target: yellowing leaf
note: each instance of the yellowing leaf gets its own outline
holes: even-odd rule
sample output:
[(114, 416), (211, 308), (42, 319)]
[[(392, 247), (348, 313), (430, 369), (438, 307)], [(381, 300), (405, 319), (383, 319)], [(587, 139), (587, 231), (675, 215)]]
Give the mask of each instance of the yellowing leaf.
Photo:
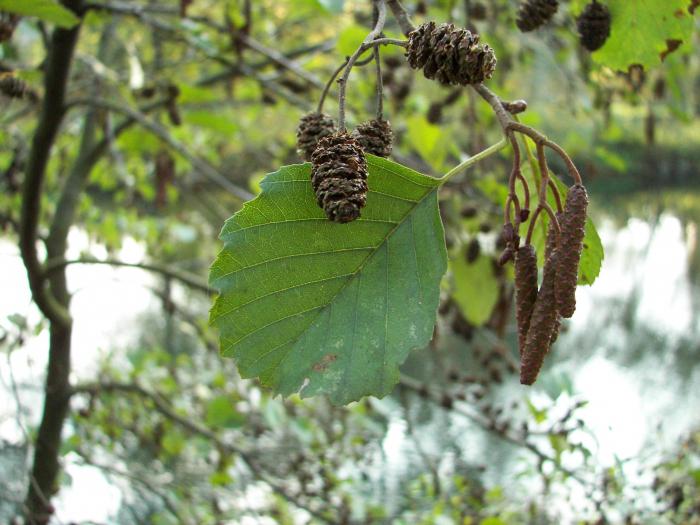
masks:
[(613, 69), (626, 71), (631, 64), (640, 64), (646, 67), (658, 66), (661, 62), (661, 55), (668, 47), (667, 40), (681, 40), (686, 48), (691, 37), (694, 21), (688, 10), (689, 0), (609, 0), (606, 4), (610, 9), (612, 20), (611, 33), (605, 45), (598, 51), (593, 54), (593, 58), (599, 63)]

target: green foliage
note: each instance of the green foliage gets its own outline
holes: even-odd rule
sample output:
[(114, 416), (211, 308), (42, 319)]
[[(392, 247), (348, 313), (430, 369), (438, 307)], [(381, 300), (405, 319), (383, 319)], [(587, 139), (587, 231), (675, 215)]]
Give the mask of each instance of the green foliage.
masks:
[(206, 423), (213, 427), (237, 427), (244, 423), (245, 419), (234, 407), (231, 396), (227, 395), (223, 395), (214, 398), (207, 404), (206, 415)]
[(493, 272), (493, 259), (485, 255), (481, 255), (471, 263), (467, 262), (463, 252), (449, 262), (453, 273), (454, 281), (454, 290), (453, 297), (466, 319), (475, 326), (480, 326), (488, 320), (499, 296), (499, 283)]
[(581, 256), (578, 280), (578, 285), (592, 285), (599, 275), (604, 257), (604, 251), (600, 237), (593, 222), (589, 217), (586, 222), (585, 228), (584, 247)]
[(47, 22), (55, 24), (60, 27), (67, 28), (75, 26), (80, 20), (74, 13), (64, 7), (54, 0), (0, 0), (0, 11), (4, 11), (18, 14), (26, 16), (36, 17)]
[(640, 64), (646, 67), (658, 66), (662, 60), (662, 53), (668, 49), (668, 40), (681, 40), (686, 50), (691, 37), (694, 21), (688, 10), (690, 4), (689, 0), (640, 0), (636, 1), (622, 0), (610, 0), (607, 4), (610, 10), (612, 19), (611, 35), (604, 46), (592, 55), (596, 61), (613, 69), (626, 71), (631, 64)]
[(398, 379), (398, 368), (411, 349), (423, 347), (431, 339), (439, 296), (439, 283), (446, 266), (446, 254), (437, 204), (438, 181), (387, 160), (368, 156), (370, 192), (361, 219), (345, 225), (329, 222), (316, 204), (309, 180), (310, 164), (289, 166), (269, 175), (261, 184), (263, 192), (226, 223), (220, 236), (226, 245), (211, 269), (210, 283), (221, 292), (212, 309), (211, 320), (220, 330), (222, 355), (234, 358), (243, 377), (259, 376), (262, 383), (287, 396), (303, 387), (302, 396), (326, 393), (334, 403), (347, 403), (369, 394), (381, 397), (389, 393)]
[(347, 27), (339, 34), (336, 45), (336, 50), (340, 56), (349, 56), (353, 54), (357, 48), (358, 42), (362, 42), (367, 33), (366, 28), (356, 25), (351, 25)]

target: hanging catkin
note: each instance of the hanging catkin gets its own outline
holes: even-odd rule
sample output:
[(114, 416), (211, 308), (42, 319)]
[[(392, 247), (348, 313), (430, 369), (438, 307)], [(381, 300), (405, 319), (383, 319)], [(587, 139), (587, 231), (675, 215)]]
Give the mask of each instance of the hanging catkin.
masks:
[(560, 222), (561, 233), (556, 258), (557, 262), (556, 271), (555, 289), (557, 308), (562, 317), (568, 318), (572, 316), (576, 308), (575, 293), (578, 277), (579, 265), (583, 246), (588, 198), (584, 185), (576, 184), (569, 189), (564, 210)]
[[(547, 233), (545, 248), (545, 261), (552, 257), (557, 248), (558, 240), (557, 233), (553, 223), (550, 222)], [(550, 342), (550, 347), (558, 339), (561, 323), (561, 315), (557, 312), (556, 318)], [(557, 222), (561, 223), (563, 215), (561, 212), (556, 214)]]
[(537, 257), (534, 247), (529, 244), (519, 248), (516, 252), (515, 257), (515, 282), (516, 304), (516, 316), (520, 354), (522, 356), (524, 349), (531, 318), (538, 292), (537, 286), (538, 281)]
[(530, 321), (530, 325), (521, 359), (520, 382), (525, 385), (530, 385), (534, 383), (538, 375), (545, 357), (550, 347), (553, 333), (557, 318), (557, 310), (555, 301), (554, 284), (558, 255), (556, 251), (545, 263), (542, 284), (537, 296)]

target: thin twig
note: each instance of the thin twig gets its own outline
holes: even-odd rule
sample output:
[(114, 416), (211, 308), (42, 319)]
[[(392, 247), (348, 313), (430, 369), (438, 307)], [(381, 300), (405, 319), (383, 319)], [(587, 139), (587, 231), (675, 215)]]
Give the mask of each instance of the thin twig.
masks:
[(339, 82), (339, 127), (340, 131), (345, 131), (345, 106), (346, 92), (349, 76), (353, 66), (358, 59), (360, 55), (372, 46), (367, 47), (367, 43), (375, 40), (380, 36), (386, 21), (386, 7), (385, 0), (378, 0), (378, 3), (375, 4), (378, 9), (377, 19), (374, 27), (366, 37), (362, 43), (348, 60), (342, 76)]
[(562, 159), (565, 163), (570, 176), (574, 179), (575, 184), (582, 184), (582, 180), (579, 172), (569, 155), (564, 150), (561, 146), (550, 140), (544, 135), (531, 127), (518, 122), (510, 120), (507, 126), (507, 129), (515, 130), (533, 139), (536, 144), (541, 144), (555, 151)]
[(143, 127), (154, 134), (173, 149), (173, 151), (183, 156), (202, 174), (220, 186), (225, 190), (245, 201), (252, 199), (254, 195), (229, 181), (226, 177), (207, 161), (191, 152), (185, 145), (173, 137), (164, 127), (149, 119), (139, 111), (111, 101), (95, 98), (77, 98), (66, 104), (66, 108), (81, 106), (97, 107), (125, 115), (131, 118)]
[(411, 32), (415, 30), (415, 26), (413, 24), (408, 13), (399, 0), (387, 0), (387, 4), (397, 21), (404, 35), (408, 36)]
[(222, 450), (233, 454), (237, 454), (255, 476), (262, 481), (268, 484), (273, 491), (297, 507), (304, 510), (325, 524), (337, 523), (334, 519), (320, 512), (308, 507), (295, 496), (289, 493), (285, 488), (270, 477), (266, 472), (262, 470), (254, 459), (252, 453), (229, 441), (224, 441), (213, 431), (199, 424), (192, 418), (181, 415), (160, 395), (156, 392), (151, 391), (135, 383), (105, 382), (96, 382), (77, 385), (71, 389), (71, 395), (83, 394), (98, 395), (103, 392), (121, 392), (133, 394), (151, 401), (154, 405), (154, 409), (171, 421), (193, 434), (206, 438)]
[(332, 85), (337, 77), (340, 73), (346, 66), (350, 58), (351, 57), (346, 57), (342, 64), (338, 66), (329, 79), (326, 84), (322, 92), (317, 108), (317, 113), (320, 114), (322, 113), (325, 100)]
[(91, 258), (80, 258), (71, 260), (61, 259), (53, 259), (46, 262), (44, 271), (49, 275), (56, 270), (70, 265), (81, 264), (104, 265), (119, 267), (135, 268), (157, 273), (167, 277), (175, 279), (193, 289), (206, 293), (215, 293), (215, 290), (207, 285), (206, 281), (196, 276), (182, 270), (165, 265), (150, 263), (131, 263), (114, 259), (102, 260)]
[(376, 67), (376, 119), (379, 121), (383, 120), (383, 83), (381, 66), (380, 53), (380, 49), (378, 45), (375, 45), (374, 50), (374, 56)]

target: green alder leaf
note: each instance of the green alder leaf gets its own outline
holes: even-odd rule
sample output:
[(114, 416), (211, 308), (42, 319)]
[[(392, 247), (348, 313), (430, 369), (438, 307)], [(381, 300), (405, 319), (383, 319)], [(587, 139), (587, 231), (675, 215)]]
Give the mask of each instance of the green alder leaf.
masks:
[(589, 217), (586, 222), (585, 228), (584, 245), (580, 261), (578, 279), (578, 285), (591, 285), (598, 278), (604, 257), (604, 251), (601, 240), (593, 222)]
[(449, 263), (452, 270), (454, 279), (454, 290), (453, 297), (465, 318), (473, 325), (481, 327), (490, 317), (499, 295), (499, 283), (493, 272), (491, 258), (482, 254), (471, 263), (467, 263), (464, 250)]
[(669, 46), (668, 41), (681, 41), (687, 50), (690, 41), (694, 24), (693, 17), (688, 10), (690, 4), (689, 0), (609, 0), (606, 4), (610, 9), (612, 21), (610, 37), (602, 48), (593, 54), (593, 58), (599, 63), (614, 69), (626, 71), (631, 64), (640, 64), (648, 68), (659, 65), (662, 60), (661, 55)]
[[(578, 279), (578, 285), (592, 285), (597, 278), (600, 272), (604, 258), (604, 250), (601, 240), (594, 223), (589, 215), (586, 220), (582, 254), (580, 259)], [(545, 243), (545, 237), (549, 224), (549, 219), (546, 213), (542, 218), (543, 228), (536, 228), (533, 238), (533, 244), (536, 248), (538, 253), (538, 258), (541, 265), (543, 264)], [(568, 187), (555, 175), (554, 180), (561, 195), (562, 203), (565, 203)], [(554, 210), (556, 206), (554, 199), (549, 191), (548, 196), (548, 201)]]
[(54, 0), (0, 0), (0, 10), (25, 16), (33, 16), (63, 28), (71, 28), (80, 22), (80, 19), (71, 11), (67, 9)]
[(439, 285), (447, 264), (444, 234), (437, 203), (439, 181), (392, 162), (368, 154), (369, 175), (367, 204), (360, 219), (343, 225), (329, 221), (317, 205), (310, 183), (311, 164), (287, 166), (267, 176), (261, 184), (262, 193), (226, 222), (220, 236), (225, 245), (210, 270), (210, 284), (219, 291), (209, 318), (219, 329), (222, 356), (235, 358), (242, 377), (259, 377), (262, 384), (285, 396), (300, 391), (303, 398), (326, 393), (334, 404), (345, 404), (367, 395), (385, 396), (399, 379), (399, 367), (412, 349), (425, 347), (432, 335), (439, 298)]
[(231, 397), (226, 395), (222, 395), (214, 398), (208, 402), (206, 409), (206, 421), (207, 425), (215, 427), (227, 427), (231, 428), (240, 426), (244, 423), (245, 419), (244, 415), (235, 410)]

